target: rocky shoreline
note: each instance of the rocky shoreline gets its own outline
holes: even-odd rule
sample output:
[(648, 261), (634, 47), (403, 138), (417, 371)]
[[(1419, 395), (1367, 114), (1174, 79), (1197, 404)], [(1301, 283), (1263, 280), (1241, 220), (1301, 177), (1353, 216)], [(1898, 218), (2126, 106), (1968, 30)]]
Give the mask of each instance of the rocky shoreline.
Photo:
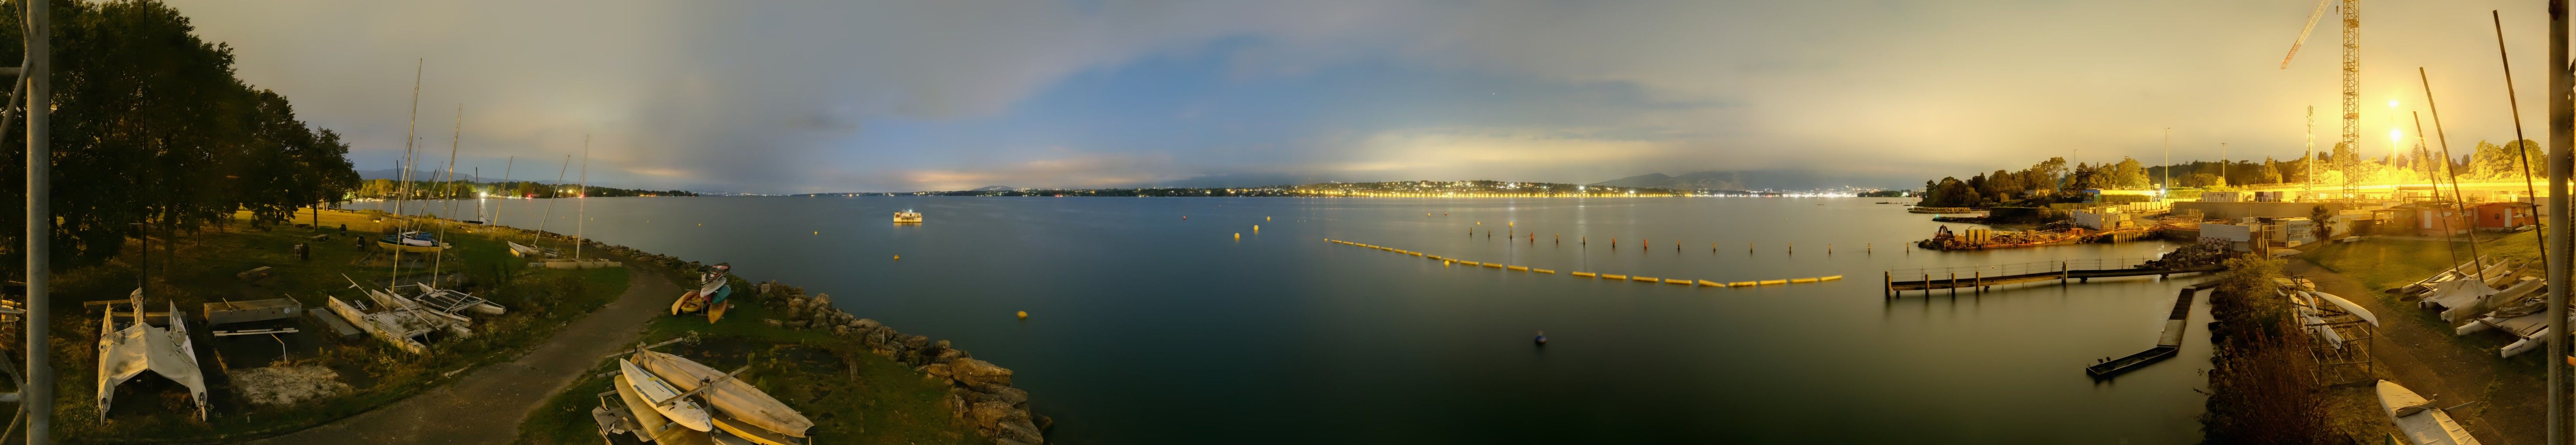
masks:
[[(760, 304), (784, 316), (760, 321), (778, 329), (823, 331), (867, 348), (871, 353), (912, 367), (926, 378), (944, 381), (949, 389), (946, 404), (953, 421), (967, 425), (999, 445), (1034, 445), (1046, 443), (1044, 433), (1052, 427), (1052, 419), (1028, 412), (1029, 392), (1011, 386), (1014, 371), (973, 357), (965, 350), (954, 348), (948, 340), (933, 340), (925, 336), (905, 334), (872, 319), (861, 318), (833, 306), (829, 294), (807, 294), (804, 288), (769, 280), (750, 286)], [(697, 270), (703, 264), (665, 255), (585, 240), (586, 245), (624, 257), (678, 270)], [(737, 275), (737, 284), (744, 284)]]

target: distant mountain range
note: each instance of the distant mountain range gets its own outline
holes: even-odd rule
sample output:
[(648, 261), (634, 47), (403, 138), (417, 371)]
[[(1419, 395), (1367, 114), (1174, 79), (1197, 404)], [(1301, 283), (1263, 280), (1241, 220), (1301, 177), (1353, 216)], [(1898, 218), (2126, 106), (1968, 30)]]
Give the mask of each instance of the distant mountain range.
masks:
[(1814, 171), (1773, 169), (1769, 170), (1709, 171), (1689, 173), (1676, 176), (1659, 173), (1652, 173), (1587, 184), (1595, 186), (1650, 188), (1662, 188), (1678, 190), (1766, 190), (1791, 191), (1831, 189), (1852, 187), (1879, 188), (1888, 186), (1889, 180), (1870, 176), (1824, 173)]

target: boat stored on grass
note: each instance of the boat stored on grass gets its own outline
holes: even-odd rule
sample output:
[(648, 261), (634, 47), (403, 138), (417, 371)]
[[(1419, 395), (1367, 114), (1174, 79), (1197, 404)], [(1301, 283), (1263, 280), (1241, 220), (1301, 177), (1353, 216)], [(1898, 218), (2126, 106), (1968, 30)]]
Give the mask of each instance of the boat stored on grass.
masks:
[(666, 380), (643, 369), (626, 359), (620, 357), (619, 362), (622, 377), (640, 396), (648, 401), (652, 410), (678, 425), (701, 432), (714, 430), (709, 414), (696, 403), (683, 397), (683, 391), (675, 388)]
[(377, 245), (381, 248), (413, 253), (437, 253), (453, 246), (449, 244), (438, 240), (436, 236), (420, 231), (407, 231), (400, 234), (382, 236), (377, 241)]
[(719, 321), (731, 304), (727, 300), (733, 291), (728, 276), (730, 269), (729, 263), (719, 263), (701, 270), (699, 288), (685, 292), (671, 305), (670, 314), (675, 316), (690, 313), (705, 312), (710, 323)]
[(682, 391), (697, 391), (703, 386), (713, 385), (699, 395), (714, 409), (715, 425), (739, 436), (770, 445), (797, 445), (814, 423), (764, 391), (693, 360), (662, 352), (643, 350), (635, 354), (631, 361), (669, 381), (673, 387)]
[(2394, 382), (2380, 379), (2376, 386), (2377, 397), (2383, 410), (2402, 433), (2401, 437), (2409, 443), (2416, 445), (2476, 445), (2480, 443), (2443, 409), (2438, 407), (2431, 401)]
[[(147, 321), (149, 314), (142, 307), (142, 290), (137, 288), (123, 305), (131, 311), (118, 312), (115, 304), (109, 305), (101, 319), (98, 355), (96, 406), (100, 421), (105, 421), (118, 385), (148, 371), (188, 388), (200, 421), (208, 419), (208, 395), (205, 378), (199, 365), (185, 323), (185, 315), (177, 310), (175, 303), (170, 303), (169, 311), (161, 313), (163, 326), (154, 326)], [(120, 323), (120, 317), (131, 316)]]

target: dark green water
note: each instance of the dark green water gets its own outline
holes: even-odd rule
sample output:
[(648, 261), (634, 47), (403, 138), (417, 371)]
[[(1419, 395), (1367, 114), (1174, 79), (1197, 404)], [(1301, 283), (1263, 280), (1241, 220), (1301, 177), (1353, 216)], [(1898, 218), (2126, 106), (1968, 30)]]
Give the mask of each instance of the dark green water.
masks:
[[(1989, 293), (1881, 298), (1881, 272), (1890, 269), (2154, 255), (2171, 247), (2157, 242), (1960, 253), (1905, 251), (1939, 225), (1878, 198), (1413, 199), (1167, 198), (710, 197), (589, 199), (584, 234), (593, 239), (706, 262), (729, 261), (746, 279), (774, 279), (832, 295), (842, 308), (912, 333), (951, 340), (977, 357), (1014, 369), (1036, 412), (1057, 418), (1053, 439), (1068, 443), (1581, 442), (1866, 443), (2176, 443), (2197, 441), (2207, 340), (2205, 303), (2198, 306), (2182, 355), (2108, 382), (2090, 380), (2080, 368), (2152, 346), (2179, 286), (2204, 278), (2097, 280), (2091, 284), (2024, 286)], [(1569, 277), (1572, 270), (1729, 282), (1843, 274), (1842, 281), (1749, 289), (1702, 288)], [(1328, 238), (1561, 271), (1553, 276), (1462, 266), (1326, 242)], [(536, 227), (548, 200), (492, 200), (486, 212), (513, 226)], [(548, 230), (573, 234), (575, 200), (554, 200)], [(893, 226), (889, 213), (908, 208), (926, 213), (926, 225)], [(1529, 338), (1541, 329), (1552, 342), (1535, 348)]]

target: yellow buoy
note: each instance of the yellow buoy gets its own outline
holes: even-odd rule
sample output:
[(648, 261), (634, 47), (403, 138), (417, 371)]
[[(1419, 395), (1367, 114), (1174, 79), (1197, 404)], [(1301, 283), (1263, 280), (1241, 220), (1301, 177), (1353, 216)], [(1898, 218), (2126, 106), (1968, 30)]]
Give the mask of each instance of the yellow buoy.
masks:
[(1028, 313), (1025, 311), (1018, 311), (1016, 314), (1019, 319), (1024, 319), (1028, 318)]
[(703, 225), (703, 223), (699, 223), (696, 225), (702, 227)]
[(1240, 238), (1240, 233), (1235, 233), (1233, 237), (1235, 238), (1233, 239), (1239, 240)]
[(1270, 221), (1271, 219), (1271, 217), (1269, 217), (1265, 216), (1265, 221)]
[(900, 255), (893, 255), (892, 259), (895, 260), (899, 260), (901, 259)]
[(1253, 225), (1253, 231), (1258, 232), (1261, 228), (1257, 225)]
[(819, 235), (819, 231), (816, 231), (812, 233), (815, 235)]

